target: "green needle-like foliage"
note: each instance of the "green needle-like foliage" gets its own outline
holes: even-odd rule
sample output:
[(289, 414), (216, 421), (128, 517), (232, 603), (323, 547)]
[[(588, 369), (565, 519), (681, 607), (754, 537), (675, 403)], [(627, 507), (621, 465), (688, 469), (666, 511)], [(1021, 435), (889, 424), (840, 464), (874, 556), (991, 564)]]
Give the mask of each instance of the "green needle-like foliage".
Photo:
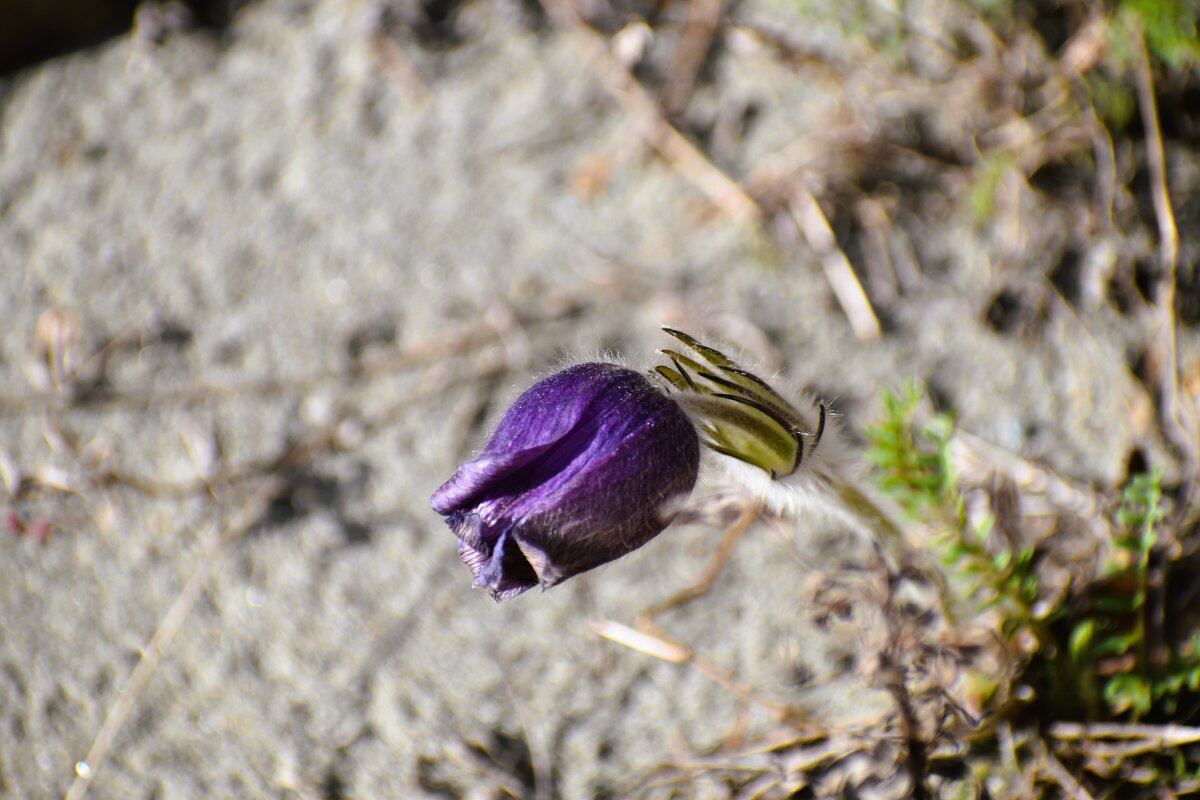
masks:
[(902, 395), (885, 389), (883, 396), (885, 416), (882, 422), (866, 430), (871, 444), (866, 457), (874, 465), (876, 484), (913, 518), (920, 518), (926, 510), (955, 505), (956, 485), (949, 457), (949, 447), (953, 426), (953, 418), (943, 414), (936, 414), (916, 430), (913, 420), (923, 394), (911, 381)]
[(1162, 630), (1154, 634), (1153, 576), (1158, 575), (1160, 596), (1171, 566), (1160, 544), (1166, 512), (1161, 470), (1133, 476), (1123, 491), (1123, 501), (1110, 522), (1115, 535), (1113, 552), (1093, 585), (1049, 596), (1040, 589), (1039, 570), (1042, 548), (1054, 547), (1052, 541), (1016, 548), (989, 541), (992, 517), (973, 524), (966, 514), (950, 458), (954, 422), (948, 414), (932, 414), (919, 421), (922, 393), (911, 383), (903, 393), (884, 392), (884, 420), (867, 430), (876, 484), (931, 533), (949, 587), (968, 615), (1000, 612), (999, 632), (1011, 642), (1021, 666), (1014, 677), (1035, 686), (1046, 701), (1037, 706), (1037, 713), (1057, 719), (1080, 718), (1119, 720), (1194, 718), (1200, 709), (1200, 629), (1155, 650), (1151, 641), (1165, 641)]

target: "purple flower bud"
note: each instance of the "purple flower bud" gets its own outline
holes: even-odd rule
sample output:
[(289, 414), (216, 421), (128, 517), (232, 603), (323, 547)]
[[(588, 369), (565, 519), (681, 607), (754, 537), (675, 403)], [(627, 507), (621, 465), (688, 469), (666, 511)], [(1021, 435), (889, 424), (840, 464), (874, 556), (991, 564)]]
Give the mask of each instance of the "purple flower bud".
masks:
[(690, 492), (696, 480), (699, 463), (699, 440), (694, 426), (680, 407), (638, 372), (612, 364), (582, 363), (545, 378), (521, 395), (505, 415), (479, 457), (460, 466), (454, 476), (435, 492), (431, 502), (459, 539), (459, 555), (475, 576), (474, 586), (486, 588), (498, 603), (540, 584), (543, 589), (633, 551), (657, 535), (669, 521), (662, 512), (665, 501)]

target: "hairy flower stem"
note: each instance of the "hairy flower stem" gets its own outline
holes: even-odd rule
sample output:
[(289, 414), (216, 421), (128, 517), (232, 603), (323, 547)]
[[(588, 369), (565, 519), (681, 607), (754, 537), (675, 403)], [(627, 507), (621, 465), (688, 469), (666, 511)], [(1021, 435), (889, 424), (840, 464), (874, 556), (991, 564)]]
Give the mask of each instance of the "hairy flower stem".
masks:
[(833, 486), (836, 496), (843, 506), (857, 518), (867, 524), (868, 528), (879, 537), (879, 542), (894, 559), (902, 559), (906, 549), (906, 535), (900, 523), (854, 483), (838, 478)]

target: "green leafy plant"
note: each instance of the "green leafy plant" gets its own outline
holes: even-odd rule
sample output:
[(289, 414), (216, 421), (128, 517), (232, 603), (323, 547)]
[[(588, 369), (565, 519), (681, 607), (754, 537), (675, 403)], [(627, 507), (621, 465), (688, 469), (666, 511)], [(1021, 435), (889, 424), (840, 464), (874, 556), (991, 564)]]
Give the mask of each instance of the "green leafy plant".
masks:
[(994, 521), (990, 516), (973, 523), (966, 512), (950, 458), (954, 427), (952, 416), (942, 413), (919, 415), (923, 393), (912, 383), (901, 393), (884, 391), (884, 419), (867, 430), (876, 484), (916, 521), (930, 529), (947, 585), (969, 614), (1000, 613), (999, 630), (1024, 660), (1020, 678), (1041, 688), (1050, 701), (1039, 710), (1056, 718), (1130, 719), (1134, 721), (1152, 717), (1170, 719), (1182, 710), (1184, 698), (1200, 699), (1200, 630), (1162, 652), (1153, 652), (1150, 596), (1154, 565), (1166, 556), (1158, 550), (1166, 511), (1161, 470), (1133, 476), (1122, 492), (1122, 501), (1109, 523), (1116, 534), (1112, 549), (1095, 582), (1073, 596), (1063, 593), (1043, 598), (1039, 592), (1039, 551), (1032, 546), (1011, 547), (988, 540)]
[(1113, 20), (1115, 39), (1120, 42), (1122, 34), (1135, 25), (1144, 33), (1149, 52), (1169, 68), (1178, 70), (1200, 65), (1200, 37), (1197, 32), (1197, 20), (1200, 16), (1200, 3), (1195, 0), (1123, 0), (1117, 5), (1118, 11)]
[(1114, 551), (1104, 566), (1102, 578), (1085, 614), (1075, 623), (1068, 643), (1072, 660), (1097, 689), (1109, 715), (1141, 719), (1153, 713), (1170, 718), (1178, 712), (1182, 696), (1200, 691), (1200, 631), (1192, 632), (1190, 639), (1157, 656), (1151, 652), (1150, 633), (1152, 624), (1149, 598), (1152, 562), (1162, 556), (1155, 551), (1160, 539), (1159, 528), (1165, 516), (1161, 470), (1134, 476), (1124, 490), (1123, 501), (1114, 518), (1120, 534), (1114, 539)]
[(910, 517), (920, 518), (930, 510), (944, 511), (957, 503), (957, 489), (950, 459), (949, 447), (954, 426), (952, 416), (937, 413), (918, 428), (913, 422), (923, 396), (916, 384), (912, 381), (901, 394), (886, 389), (882, 397), (885, 411), (884, 420), (866, 429), (870, 444), (866, 459), (875, 467), (874, 476), (877, 485), (903, 508)]
[(982, 224), (991, 221), (996, 213), (997, 196), (1002, 184), (1017, 168), (1016, 158), (1012, 152), (1005, 150), (999, 150), (986, 155), (981, 163), (976, 167), (969, 195), (969, 204), (976, 223)]
[(1034, 548), (988, 550), (987, 541), (993, 522), (990, 516), (973, 526), (966, 515), (949, 453), (955, 424), (951, 415), (937, 412), (918, 423), (916, 419), (923, 395), (914, 382), (909, 384), (902, 395), (886, 389), (883, 395), (885, 414), (882, 422), (867, 429), (870, 446), (867, 459), (875, 466), (875, 483), (913, 518), (930, 526), (949, 582), (973, 613), (1000, 606), (1004, 615), (1003, 631), (1010, 636), (1025, 628), (1036, 627), (1035, 635), (1044, 636), (1032, 610), (1037, 597), (1037, 578), (1034, 568)]

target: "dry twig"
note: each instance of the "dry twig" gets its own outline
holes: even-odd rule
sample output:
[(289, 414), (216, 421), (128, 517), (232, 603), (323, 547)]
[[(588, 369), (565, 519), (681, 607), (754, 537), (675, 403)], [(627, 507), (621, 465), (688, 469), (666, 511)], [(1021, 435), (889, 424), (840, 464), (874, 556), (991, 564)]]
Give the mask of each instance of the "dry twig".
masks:
[(1046, 467), (1008, 452), (962, 430), (956, 430), (952, 444), (952, 457), (956, 473), (966, 486), (988, 486), (998, 477), (1004, 477), (1020, 490), (1023, 498), (1041, 496), (1053, 507), (1068, 513), (1082, 522), (1100, 542), (1111, 543), (1112, 537), (1106, 513), (1110, 500), (1093, 489), (1067, 480)]
[(600, 637), (642, 653), (674, 664), (691, 666), (706, 677), (746, 701), (765, 709), (780, 721), (801, 729), (812, 729), (814, 723), (790, 707), (778, 703), (739, 681), (727, 672), (699, 656), (685, 645), (671, 638), (666, 632), (654, 625), (646, 626), (651, 629), (639, 631), (612, 620), (601, 620), (590, 624), (591, 631)]
[[(493, 324), (487, 322), (464, 327), (445, 335), (430, 338), (355, 369), (334, 365), (312, 373), (293, 377), (257, 379), (234, 384), (192, 385), (176, 389), (156, 390), (118, 389), (93, 391), (86, 396), (87, 408), (105, 407), (126, 408), (136, 411), (152, 406), (192, 404), (246, 397), (262, 398), (309, 390), (326, 383), (362, 380), (369, 377), (403, 370), (444, 357), (463, 354), (499, 339), (503, 335)], [(36, 413), (63, 406), (64, 397), (54, 392), (34, 392), (20, 395), (0, 396), (0, 416)], [(112, 348), (111, 343), (101, 350), (106, 352)]]
[(1049, 735), (1054, 739), (1065, 742), (1090, 742), (1106, 740), (1136, 740), (1158, 750), (1181, 747), (1188, 744), (1200, 743), (1200, 728), (1176, 725), (1158, 725), (1111, 723), (1079, 723), (1059, 722), (1049, 727)]
[[(83, 760), (76, 764), (76, 776), (66, 795), (66, 800), (84, 800), (94, 777), (109, 756), (113, 743), (138, 703), (149, 681), (205, 589), (217, 566), (232, 545), (263, 520), (273, 503), (285, 494), (291, 485), (288, 473), (310, 462), (319, 455), (340, 448), (344, 443), (344, 419), (339, 419), (286, 449), (282, 455), (272, 461), (260, 486), (223, 529), (216, 543), (190, 577), (165, 614), (145, 647), (137, 664), (122, 688)], [(393, 423), (401, 416), (410, 413), (413, 404), (437, 395), (444, 391), (457, 376), (447, 374), (439, 381), (431, 383), (397, 402), (375, 417), (357, 422), (358, 432), (355, 441), (362, 441), (364, 435)], [(499, 362), (478, 371), (477, 377), (485, 379), (503, 368)], [(211, 480), (200, 482), (207, 488)]]
[(788, 208), (806, 240), (817, 253), (828, 281), (857, 338), (862, 341), (875, 341), (881, 338), (882, 332), (879, 321), (865, 291), (844, 251), (839, 247), (828, 220), (814, 197), (802, 182), (797, 182)]
[(673, 62), (667, 75), (662, 95), (663, 104), (669, 114), (676, 115), (685, 111), (693, 93), (697, 76), (707, 57), (720, 22), (723, 0), (694, 0), (688, 3), (688, 16)]
[(1060, 786), (1071, 800), (1095, 800), (1092, 796), (1065, 767), (1057, 757), (1046, 746), (1043, 740), (1039, 737), (1033, 737), (1032, 742), (1033, 749), (1044, 774)]
[(415, 65), (402, 46), (383, 31), (377, 31), (371, 38), (372, 51), (375, 57), (385, 71), (406, 93), (411, 101), (419, 104), (424, 102), (429, 94), (427, 85), (420, 75)]
[(1159, 280), (1155, 299), (1159, 318), (1158, 338), (1162, 364), (1159, 376), (1159, 391), (1162, 416), (1167, 435), (1183, 455), (1185, 462), (1185, 478), (1189, 484), (1194, 483), (1200, 470), (1200, 409), (1183, 394), (1178, 380), (1179, 370), (1176, 335), (1175, 302), (1176, 277), (1178, 265), (1179, 234), (1169, 194), (1165, 156), (1149, 56), (1143, 31), (1136, 29), (1133, 34), (1136, 40), (1133, 48), (1136, 58), (1136, 80), (1139, 109), (1146, 132), (1146, 157), (1151, 179), (1151, 192), (1159, 233)]
[(92, 779), (107, 759), (115, 739), (138, 703), (148, 683), (206, 587), (217, 565), (230, 546), (260, 521), (271, 505), (286, 490), (288, 482), (282, 475), (274, 475), (269, 478), (239, 510), (225, 527), (213, 548), (202, 560), (170, 607), (147, 644), (142, 650), (140, 659), (122, 688), (83, 760), (75, 765), (76, 776), (65, 796), (67, 800), (84, 800), (89, 790)]
[(665, 119), (658, 104), (633, 76), (626, 67), (613, 58), (603, 38), (585, 24), (570, 0), (542, 0), (549, 17), (571, 37), (586, 60), (595, 70), (604, 87), (634, 121), (644, 139), (656, 150), (682, 175), (728, 216), (738, 223), (756, 227), (762, 224), (763, 216), (760, 207), (738, 184), (722, 171)]
[(653, 626), (655, 620), (659, 615), (687, 604), (709, 592), (732, 556), (737, 544), (759, 516), (760, 511), (757, 506), (747, 505), (729, 527), (716, 547), (711, 561), (699, 581), (668, 598), (643, 609), (638, 616), (639, 627)]

